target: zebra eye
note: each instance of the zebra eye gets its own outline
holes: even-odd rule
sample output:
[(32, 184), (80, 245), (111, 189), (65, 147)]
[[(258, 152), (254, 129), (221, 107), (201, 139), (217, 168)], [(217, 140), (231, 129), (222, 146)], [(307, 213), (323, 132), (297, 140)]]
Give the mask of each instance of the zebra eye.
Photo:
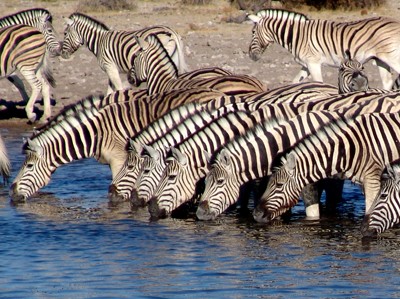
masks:
[(30, 163), (26, 164), (26, 166), (27, 169), (31, 169), (35, 166), (34, 165), (33, 163)]
[(175, 174), (171, 174), (173, 175), (169, 175), (168, 179), (171, 180), (171, 181), (176, 179), (177, 175)]
[(127, 170), (132, 171), (134, 168), (134, 166), (132, 165), (128, 165), (127, 168)]
[(219, 178), (218, 180), (217, 178), (217, 183), (218, 185), (222, 185), (225, 181), (225, 179), (223, 178)]
[(380, 196), (380, 198), (384, 200), (387, 199), (388, 195), (387, 193), (382, 193)]

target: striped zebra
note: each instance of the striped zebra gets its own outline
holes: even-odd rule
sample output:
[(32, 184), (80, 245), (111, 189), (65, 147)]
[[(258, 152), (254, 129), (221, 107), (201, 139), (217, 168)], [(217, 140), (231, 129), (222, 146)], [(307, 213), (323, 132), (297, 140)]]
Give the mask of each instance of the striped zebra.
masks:
[(92, 53), (96, 56), (100, 67), (107, 75), (109, 79), (107, 94), (110, 94), (112, 91), (124, 89), (122, 83), (119, 73), (127, 73), (132, 66), (132, 62), (139, 48), (134, 37), (137, 35), (145, 37), (150, 34), (157, 35), (169, 51), (169, 53), (180, 71), (186, 71), (187, 67), (185, 62), (181, 37), (172, 29), (166, 26), (154, 26), (135, 31), (122, 31), (111, 30), (104, 24), (86, 15), (79, 13), (73, 13), (66, 20), (67, 27), (64, 32), (64, 40), (62, 50), (62, 57), (68, 59), (81, 45), (85, 44)]
[[(11, 187), (10, 194), (14, 201), (24, 201), (38, 190), (49, 183), (52, 173), (61, 165), (77, 160), (93, 157), (102, 163), (109, 164), (114, 177), (126, 159), (126, 145), (128, 138), (134, 136), (152, 122), (175, 107), (182, 105), (182, 99), (201, 102), (200, 94), (195, 90), (192, 97), (186, 96), (184, 90), (170, 92), (176, 96), (169, 97), (170, 102), (166, 103), (167, 96), (149, 97), (153, 100), (147, 100), (140, 98), (135, 98), (135, 92), (131, 90), (117, 91), (109, 95), (115, 103), (102, 108), (91, 107), (84, 109), (77, 109), (64, 115), (61, 120), (35, 133), (24, 143), (23, 147), (26, 157), (20, 170)], [(210, 94), (204, 93), (203, 100), (210, 100)], [(175, 115), (181, 121), (181, 116)], [(187, 89), (189, 96), (191, 91)], [(212, 97), (216, 93), (211, 93)]]
[(282, 157), (277, 157), (273, 164), (283, 163), (274, 170), (269, 180), (267, 188), (253, 214), (256, 221), (261, 222), (268, 222), (279, 216), (297, 203), (302, 187), (308, 184), (324, 178), (337, 176), (343, 179), (348, 179), (362, 186), (365, 198), (365, 209), (366, 215), (370, 214), (370, 210), (374, 200), (378, 194), (381, 186), (381, 175), (387, 164), (400, 159), (400, 145), (398, 138), (400, 131), (400, 113), (372, 113), (359, 115), (353, 118), (336, 120), (320, 128), (314, 135), (306, 137), (293, 147), (284, 152)]
[(19, 24), (31, 26), (37, 28), (44, 35), (46, 42), (47, 48), (52, 55), (57, 56), (61, 55), (61, 43), (57, 39), (56, 32), (53, 27), (52, 22), (52, 17), (51, 13), (47, 10), (42, 8), (34, 8), (25, 10), (0, 18), (0, 28), (2, 28), (14, 25), (19, 25)]
[[(46, 49), (46, 42), (43, 35), (40, 31), (33, 27), (25, 25), (14, 25), (0, 29), (0, 77), (8, 77), (18, 70), (29, 84), (32, 90), (26, 105), (25, 109), (28, 119), (32, 122), (36, 121), (36, 113), (33, 112), (35, 103), (41, 92), (43, 97), (44, 105), (43, 115), (40, 121), (45, 121), (51, 116), (50, 93), (50, 85), (55, 86), (55, 81), (52, 75), (50, 66)], [(16, 82), (14, 77), (10, 81), (14, 83), (19, 88), (23, 88), (23, 83), (22, 86)], [(22, 96), (26, 95), (24, 89), (20, 89)]]
[(230, 75), (207, 78), (201, 78), (189, 79), (179, 78), (177, 69), (165, 48), (156, 35), (151, 34), (142, 39), (139, 35), (136, 39), (140, 49), (135, 57), (133, 61), (132, 67), (129, 71), (128, 76), (128, 82), (135, 86), (140, 86), (143, 82), (147, 83), (148, 94), (156, 93), (171, 89), (177, 89), (186, 87), (206, 87), (222, 91), (228, 95), (235, 95), (261, 92), (266, 90), (265, 86), (256, 78), (246, 75)]
[(353, 117), (359, 114), (383, 111), (388, 112), (398, 112), (400, 107), (397, 103), (398, 96), (392, 94), (391, 98), (385, 95), (378, 98), (372, 98), (366, 102), (345, 106), (341, 109), (312, 111), (303, 113), (276, 127), (260, 124), (242, 136), (231, 141), (215, 151), (210, 161), (210, 170), (207, 175), (205, 190), (201, 198), (197, 213), (197, 217), (202, 220), (212, 219), (216, 217), (237, 201), (240, 187), (247, 182), (267, 176), (271, 174), (270, 167), (274, 158), (288, 147), (296, 143), (316, 131), (320, 127), (342, 116)]
[(248, 15), (249, 19), (255, 24), (252, 30), (252, 39), (249, 46), (249, 54), (251, 59), (258, 60), (265, 49), (275, 42), (291, 52), (297, 62), (302, 66), (301, 70), (292, 81), (299, 82), (311, 75), (313, 81), (323, 81), (321, 65), (338, 66), (344, 58), (345, 50), (349, 50), (351, 57), (357, 60), (363, 64), (369, 60), (374, 59), (378, 67), (384, 89), (389, 90), (393, 84), (391, 69), (400, 74), (400, 38), (397, 33), (400, 29), (400, 23), (392, 19), (380, 17), (376, 17), (350, 22), (337, 22), (325, 20), (311, 19), (304, 15), (299, 13), (278, 9), (260, 10), (256, 15)]
[(361, 228), (362, 235), (365, 237), (374, 237), (393, 227), (400, 222), (400, 209), (399, 205), (400, 201), (399, 199), (400, 189), (400, 164), (396, 163), (390, 164), (386, 167), (381, 176), (381, 187), (368, 215), (366, 215), (362, 223)]
[[(224, 105), (225, 101), (215, 100), (217, 101), (210, 101), (209, 105), (205, 105), (197, 104), (196, 109), (192, 109), (192, 113), (188, 113), (187, 118), (183, 119), (181, 123), (177, 122), (171, 123), (170, 121), (166, 122), (165, 117), (167, 120), (171, 117), (169, 114), (174, 112), (174, 110), (153, 122), (133, 138), (130, 139), (126, 161), (118, 173), (114, 178), (109, 188), (109, 197), (114, 201), (126, 200), (130, 198), (135, 188), (136, 181), (147, 174), (148, 161), (147, 153), (151, 153), (153, 159), (156, 154), (158, 158), (166, 155), (168, 148), (181, 142), (195, 133), (211, 122), (231, 111), (238, 109), (236, 105)], [(147, 203), (148, 199), (141, 199), (137, 200), (133, 197), (133, 204), (139, 206), (143, 206)], [(184, 106), (191, 105), (190, 103), (174, 109), (181, 114), (180, 109), (188, 109)]]
[(10, 176), (11, 164), (8, 156), (6, 147), (3, 139), (0, 134), (0, 174), (3, 178), (3, 183), (6, 184)]

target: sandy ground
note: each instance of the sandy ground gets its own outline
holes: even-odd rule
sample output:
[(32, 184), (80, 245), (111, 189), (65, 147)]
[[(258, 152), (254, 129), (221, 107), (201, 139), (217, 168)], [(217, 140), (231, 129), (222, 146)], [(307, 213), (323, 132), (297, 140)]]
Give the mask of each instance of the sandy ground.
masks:
[[(160, 0), (153, 1), (137, 1), (137, 8), (133, 11), (124, 11), (101, 13), (86, 13), (114, 29), (130, 30), (158, 24), (170, 26), (182, 36), (185, 45), (186, 61), (190, 69), (194, 69), (211, 66), (219, 66), (239, 74), (247, 74), (255, 76), (271, 88), (290, 83), (301, 67), (293, 61), (292, 55), (277, 44), (268, 49), (260, 61), (254, 62), (248, 57), (248, 47), (251, 37), (252, 24), (248, 22), (240, 23), (227, 22), (227, 20), (238, 17), (244, 13), (230, 6), (227, 1), (215, 0), (210, 5), (202, 6), (182, 5), (180, 1)], [(62, 61), (56, 57), (51, 60), (54, 76), (58, 85), (51, 91), (56, 103), (52, 110), (53, 116), (57, 113), (66, 105), (72, 104), (89, 95), (105, 93), (107, 85), (107, 76), (99, 67), (94, 55), (84, 46), (74, 54), (72, 61)], [(48, 9), (53, 14), (53, 22), (60, 39), (62, 39), (64, 23), (63, 18), (68, 16), (77, 10), (78, 2), (73, 0), (55, 1), (2, 0), (0, 4), (0, 8), (3, 16), (29, 8), (40, 7)], [(344, 12), (323, 11), (323, 12), (305, 10), (301, 11), (314, 18), (329, 19), (345, 21), (381, 15), (391, 16), (400, 19), (400, 3), (396, 0), (388, 0), (386, 6), (375, 10)], [(25, 126), (30, 129), (22, 107), (16, 110), (0, 111), (0, 129), (12, 125)], [(9, 103), (20, 101), (20, 96), (16, 88), (4, 78), (0, 83), (0, 100)], [(372, 65), (366, 65), (371, 87), (381, 87), (377, 71)], [(337, 84), (337, 69), (327, 67), (323, 69), (324, 80), (332, 84)], [(43, 108), (37, 103), (38, 110)], [(121, 76), (125, 80), (126, 74)], [(128, 89), (129, 84), (125, 82)]]

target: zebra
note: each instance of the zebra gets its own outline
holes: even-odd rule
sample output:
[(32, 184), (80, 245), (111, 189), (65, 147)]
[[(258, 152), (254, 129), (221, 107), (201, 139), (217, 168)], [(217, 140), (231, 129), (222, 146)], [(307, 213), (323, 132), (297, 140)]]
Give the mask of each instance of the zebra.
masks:
[[(55, 86), (55, 81), (52, 75), (48, 59), (48, 55), (46, 49), (46, 42), (42, 33), (34, 27), (20, 24), (2, 28), (0, 30), (0, 76), (4, 77), (8, 77), (18, 70), (30, 85), (32, 90), (29, 98), (26, 104), (25, 110), (29, 121), (36, 122), (36, 113), (33, 112), (35, 103), (40, 93), (42, 93), (44, 102), (44, 108), (43, 115), (40, 121), (44, 122), (51, 116), (50, 95), (50, 85)], [(16, 84), (15, 78), (10, 80), (20, 88), (24, 85)], [(24, 89), (20, 90), (24, 98), (25, 93)]]
[(381, 176), (381, 187), (368, 215), (365, 216), (361, 226), (361, 232), (364, 237), (374, 237), (397, 224), (400, 222), (399, 204), (400, 184), (400, 163), (397, 161), (386, 166)]
[[(188, 114), (186, 119), (183, 118), (181, 123), (177, 122), (171, 124), (170, 120), (167, 124), (165, 118), (168, 120), (171, 116), (169, 114), (174, 112), (174, 110), (181, 114), (179, 111), (187, 105), (191, 105), (190, 103), (176, 108), (168, 114), (156, 120), (129, 141), (127, 158), (124, 164), (118, 173), (114, 178), (109, 188), (109, 197), (115, 201), (126, 200), (131, 196), (136, 180), (144, 176), (141, 170), (145, 170), (147, 164), (145, 152), (152, 152), (152, 155), (164, 156), (169, 147), (179, 143), (186, 139), (211, 122), (229, 112), (238, 110), (240, 106), (234, 105), (224, 105), (226, 101), (221, 101), (217, 100), (205, 105), (198, 104), (197, 109), (193, 109), (192, 113)], [(143, 206), (149, 201), (144, 199), (138, 200), (133, 199), (133, 205)]]
[[(52, 173), (61, 165), (80, 159), (93, 157), (101, 163), (109, 164), (114, 178), (126, 158), (126, 148), (127, 138), (134, 136), (142, 130), (153, 121), (174, 108), (182, 104), (182, 99), (201, 102), (200, 93), (195, 89), (193, 97), (185, 96), (184, 90), (169, 92), (174, 95), (170, 97), (159, 95), (149, 99), (135, 98), (135, 90), (116, 91), (105, 98), (113, 98), (114, 103), (101, 108), (90, 106), (84, 109), (79, 108), (64, 115), (60, 121), (56, 122), (42, 130), (33, 133), (30, 138), (25, 141), (23, 147), (26, 157), (22, 166), (10, 189), (10, 194), (14, 202), (24, 201), (41, 188), (49, 183)], [(203, 98), (210, 101), (209, 94), (203, 93)], [(179, 122), (182, 116), (177, 115)], [(170, 103), (165, 103), (168, 98)], [(190, 94), (190, 89), (186, 93)], [(212, 96), (216, 94), (211, 92)]]
[(0, 174), (3, 178), (3, 183), (6, 184), (10, 176), (11, 172), (11, 164), (8, 156), (6, 147), (3, 139), (1, 135), (0, 136)]
[(292, 82), (299, 82), (311, 75), (313, 81), (323, 81), (321, 65), (338, 66), (344, 58), (345, 50), (348, 49), (352, 57), (363, 64), (372, 58), (378, 67), (384, 89), (389, 90), (393, 84), (393, 80), (391, 76), (391, 69), (400, 74), (400, 39), (396, 36), (400, 28), (400, 23), (392, 19), (381, 17), (376, 17), (350, 22), (337, 22), (325, 20), (309, 19), (305, 14), (279, 9), (267, 9), (247, 16), (254, 24), (252, 31), (252, 39), (249, 46), (249, 55), (252, 60), (258, 60), (265, 49), (275, 42), (291, 52), (295, 59), (302, 67)]
[[(383, 96), (379, 98), (372, 98), (364, 103), (354, 104), (340, 109), (311, 111), (302, 113), (279, 126), (273, 127), (261, 124), (252, 129), (244, 135), (229, 142), (214, 152), (210, 160), (210, 169), (205, 178), (206, 183), (204, 192), (201, 197), (198, 209), (196, 214), (199, 219), (204, 220), (214, 219), (216, 217), (236, 202), (241, 186), (249, 181), (262, 178), (271, 174), (270, 166), (274, 158), (288, 147), (296, 143), (316, 131), (320, 127), (342, 116), (351, 117), (364, 113), (370, 113), (379, 111), (398, 112), (399, 106), (394, 93), (391, 97)], [(307, 205), (305, 213), (309, 214)]]
[(297, 144), (285, 152), (272, 163), (276, 165), (283, 163), (275, 168), (270, 178), (265, 192), (253, 213), (255, 220), (259, 222), (268, 222), (278, 217), (297, 202), (297, 198), (303, 186), (326, 177), (338, 176), (343, 179), (350, 179), (354, 182), (362, 185), (365, 198), (365, 214), (369, 215), (374, 200), (378, 194), (381, 186), (380, 179), (383, 171), (387, 164), (400, 159), (400, 143), (398, 139), (400, 132), (400, 113), (375, 113), (359, 115), (353, 118), (341, 119), (332, 122), (316, 131), (315, 135), (306, 137)]
[(207, 78), (197, 78), (190, 80), (178, 77), (178, 73), (177, 69), (165, 48), (156, 35), (152, 34), (143, 38), (137, 35), (136, 39), (140, 49), (135, 57), (131, 68), (128, 74), (128, 79), (129, 83), (135, 86), (140, 86), (143, 82), (147, 83), (148, 95), (170, 89), (175, 89), (187, 87), (201, 86), (219, 90), (224, 92), (228, 95), (234, 95), (254, 93), (265, 91), (266, 87), (256, 78), (246, 75), (230, 75)]
[(129, 69), (132, 65), (132, 61), (138, 50), (138, 46), (134, 37), (137, 35), (142, 36), (146, 36), (150, 34), (156, 34), (165, 43), (169, 53), (181, 72), (186, 71), (187, 67), (184, 57), (182, 40), (178, 33), (171, 28), (164, 26), (156, 26), (144, 28), (136, 31), (122, 31), (110, 30), (106, 25), (91, 17), (81, 13), (74, 13), (64, 20), (67, 25), (64, 32), (64, 38), (61, 56), (67, 60), (81, 45), (85, 44), (88, 48), (97, 58), (100, 68), (107, 74), (109, 81), (107, 92), (109, 95), (112, 91), (124, 89), (122, 83), (119, 73), (127, 73)]

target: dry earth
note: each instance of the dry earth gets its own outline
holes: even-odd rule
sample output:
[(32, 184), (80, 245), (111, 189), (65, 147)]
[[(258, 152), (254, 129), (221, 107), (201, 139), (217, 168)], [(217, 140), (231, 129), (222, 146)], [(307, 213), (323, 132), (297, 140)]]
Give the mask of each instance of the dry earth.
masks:
[[(190, 69), (194, 69), (211, 66), (219, 66), (239, 74), (247, 74), (255, 76), (261, 80), (270, 88), (290, 83), (300, 68), (293, 60), (291, 54), (277, 44), (268, 49), (260, 61), (254, 63), (248, 56), (248, 46), (251, 36), (252, 23), (246, 22), (242, 23), (226, 22), (245, 13), (232, 8), (227, 1), (215, 0), (210, 5), (202, 6), (182, 5), (180, 0), (150, 0), (148, 1), (137, 1), (137, 8), (133, 11), (124, 11), (88, 14), (114, 29), (133, 30), (147, 26), (160, 24), (169, 26), (176, 30), (184, 39), (186, 55), (186, 61)], [(53, 98), (57, 101), (52, 111), (53, 116), (65, 106), (74, 103), (91, 94), (100, 94), (106, 91), (107, 77), (100, 69), (94, 56), (85, 46), (78, 50), (70, 61), (62, 61), (57, 58), (52, 58), (52, 66), (57, 85), (52, 91)], [(0, 4), (0, 8), (3, 16), (17, 12), (24, 9), (39, 7), (48, 9), (53, 15), (53, 22), (61, 40), (63, 36), (63, 18), (78, 10), (78, 0), (51, 1), (3, 0)], [(309, 17), (345, 21), (381, 15), (394, 17), (400, 19), (400, 3), (396, 0), (387, 0), (387, 5), (378, 9), (365, 11), (340, 12), (324, 11), (323, 12), (303, 10)], [(22, 106), (17, 109), (0, 111), (0, 129), (11, 125), (26, 126), (27, 130), (33, 127), (27, 124)], [(20, 95), (13, 85), (3, 78), (0, 82), (0, 103), (11, 103), (20, 101)], [(333, 84), (337, 84), (337, 69), (327, 67), (323, 69), (325, 81)], [(377, 71), (373, 66), (367, 65), (371, 86), (380, 88), (380, 82)], [(126, 83), (127, 89), (130, 84)], [(41, 109), (41, 105), (36, 106)]]

